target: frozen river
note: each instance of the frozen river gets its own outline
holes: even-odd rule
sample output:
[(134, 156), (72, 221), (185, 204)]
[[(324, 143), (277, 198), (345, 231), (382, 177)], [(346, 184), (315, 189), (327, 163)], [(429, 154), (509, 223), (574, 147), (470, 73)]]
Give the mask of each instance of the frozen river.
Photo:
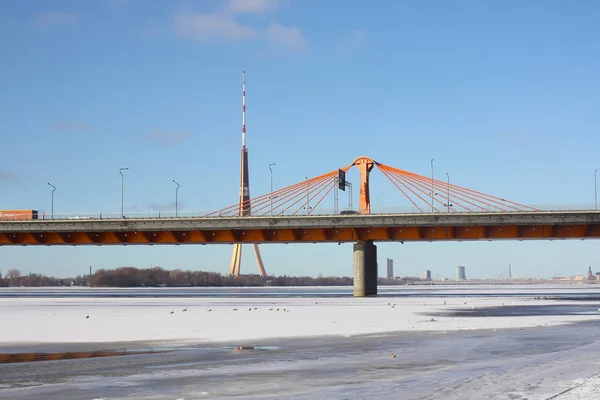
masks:
[[(238, 289), (213, 289), (210, 297), (200, 290), (164, 290), (109, 290), (104, 297), (101, 290), (68, 291), (66, 295), (35, 290), (32, 298), (25, 290), (0, 293), (0, 352), (164, 349), (165, 353), (103, 358), (0, 365), (0, 399), (401, 399), (600, 399), (600, 301), (595, 299), (600, 293), (594, 286), (500, 286), (447, 288), (381, 288), (382, 297), (363, 299), (348, 298), (349, 289), (245, 289), (250, 295)], [(236, 346), (255, 346), (253, 350), (234, 351)], [(567, 300), (540, 299), (546, 296)]]

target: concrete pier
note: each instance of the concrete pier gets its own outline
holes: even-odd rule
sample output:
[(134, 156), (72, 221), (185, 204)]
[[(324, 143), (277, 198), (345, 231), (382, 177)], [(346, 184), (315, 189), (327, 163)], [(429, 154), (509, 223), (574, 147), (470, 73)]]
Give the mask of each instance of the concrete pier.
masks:
[(354, 297), (361, 297), (377, 295), (377, 279), (378, 275), (377, 266), (377, 249), (373, 242), (374, 241), (360, 241), (353, 245), (354, 273)]

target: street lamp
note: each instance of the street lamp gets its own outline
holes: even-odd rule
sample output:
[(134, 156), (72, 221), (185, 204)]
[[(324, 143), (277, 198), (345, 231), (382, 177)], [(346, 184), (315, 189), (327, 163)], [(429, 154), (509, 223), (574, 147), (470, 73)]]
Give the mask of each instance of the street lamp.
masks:
[(174, 179), (173, 182), (174, 183), (177, 185), (176, 188), (175, 204), (176, 212), (176, 218), (178, 215), (178, 190), (180, 186)]
[(431, 163), (430, 161), (431, 167), (431, 208), (432, 214), (434, 211), (434, 198), (433, 200), (434, 192), (434, 169), (433, 162), (434, 164), (434, 159), (431, 159)]
[(450, 180), (449, 175), (450, 174), (446, 173), (447, 179), (447, 212), (449, 212), (450, 208)]
[(130, 168), (120, 168), (119, 171), (121, 175), (122, 188), (121, 193), (121, 210), (122, 218), (124, 218), (124, 176), (122, 171), (128, 170)]
[(309, 177), (305, 177), (305, 178), (307, 182), (307, 215), (309, 215), (310, 211), (310, 184), (308, 178)]
[(274, 166), (277, 164), (275, 163), (271, 163), (269, 164), (270, 176), (270, 201), (271, 215), (273, 215), (273, 175), (272, 166)]
[(56, 191), (56, 187), (50, 183), (46, 183), (53, 188), (51, 194), (51, 219), (53, 219), (54, 209), (54, 192)]
[(597, 210), (597, 174), (598, 170), (595, 170), (594, 175), (594, 188), (595, 196), (594, 194), (595, 202), (595, 210)]

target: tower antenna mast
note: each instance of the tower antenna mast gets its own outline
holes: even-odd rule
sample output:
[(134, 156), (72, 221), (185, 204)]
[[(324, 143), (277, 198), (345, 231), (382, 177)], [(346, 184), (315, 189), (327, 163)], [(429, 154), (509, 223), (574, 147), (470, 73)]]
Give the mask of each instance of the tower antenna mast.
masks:
[(242, 89), (242, 149), (246, 149), (246, 72), (244, 68), (243, 72)]
[[(248, 150), (246, 147), (246, 72), (244, 67), (242, 77), (242, 144), (240, 166), (240, 181), (239, 216), (247, 216), (251, 215), (250, 189), (249, 178), (249, 173)], [(232, 257), (230, 265), (229, 275), (236, 277), (240, 275), (240, 271), (242, 254), (242, 243), (234, 243)], [(266, 276), (266, 273), (258, 244), (253, 244), (255, 256), (260, 276)]]

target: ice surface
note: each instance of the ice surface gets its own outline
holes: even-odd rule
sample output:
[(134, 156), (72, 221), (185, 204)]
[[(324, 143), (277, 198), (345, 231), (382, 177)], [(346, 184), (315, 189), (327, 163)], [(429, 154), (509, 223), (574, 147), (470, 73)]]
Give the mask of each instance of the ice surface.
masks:
[[(110, 348), (110, 342), (155, 341), (165, 348), (179, 347), (180, 351), (143, 356), (102, 358), (0, 366), (0, 399), (62, 399), (79, 392), (83, 398), (112, 399), (170, 399), (231, 398), (311, 400), (315, 398), (340, 399), (344, 398), (478, 400), (484, 398), (531, 399), (600, 399), (600, 376), (597, 371), (600, 348), (596, 323), (559, 326), (576, 321), (600, 321), (599, 301), (543, 300), (535, 297), (559, 295), (574, 296), (600, 294), (596, 285), (552, 287), (520, 286), (473, 287), (379, 287), (380, 298), (351, 298), (349, 288), (294, 288), (291, 293), (289, 288), (199, 289), (164, 290), (158, 289), (0, 289), (0, 350), (37, 348), (29, 343), (49, 343), (40, 347), (66, 349), (69, 343), (96, 342), (81, 348)], [(277, 350), (237, 352), (231, 347), (208, 344), (221, 341), (232, 341), (237, 345), (259, 345), (263, 339)], [(179, 297), (105, 297), (107, 292), (120, 296), (175, 295)], [(147, 343), (137, 343), (132, 348), (159, 346)], [(43, 293), (53, 293), (46, 297), (24, 297)], [(324, 335), (300, 340), (287, 338)], [(406, 334), (385, 334), (403, 330)]]
[[(600, 312), (581, 315), (540, 315), (508, 316), (478, 315), (487, 308), (508, 308), (526, 305), (547, 306), (582, 304), (575, 301), (535, 300), (535, 293), (551, 294), (555, 292), (590, 293), (590, 288), (515, 287), (451, 288), (418, 288), (427, 291), (423, 297), (327, 298), (320, 297), (274, 298), (265, 291), (265, 297), (241, 298), (222, 297), (170, 298), (36, 298), (12, 297), (0, 298), (0, 343), (6, 346), (50, 342), (74, 343), (91, 342), (149, 341), (215, 342), (220, 341), (244, 341), (256, 339), (330, 335), (353, 335), (397, 331), (448, 331), (482, 329), (516, 328), (557, 325), (580, 321), (600, 319)], [(448, 311), (462, 311), (459, 316), (445, 316)], [(491, 291), (500, 292), (500, 296), (482, 296)], [(524, 298), (513, 295), (524, 292), (529, 293)], [(448, 293), (453, 297), (438, 297)]]

